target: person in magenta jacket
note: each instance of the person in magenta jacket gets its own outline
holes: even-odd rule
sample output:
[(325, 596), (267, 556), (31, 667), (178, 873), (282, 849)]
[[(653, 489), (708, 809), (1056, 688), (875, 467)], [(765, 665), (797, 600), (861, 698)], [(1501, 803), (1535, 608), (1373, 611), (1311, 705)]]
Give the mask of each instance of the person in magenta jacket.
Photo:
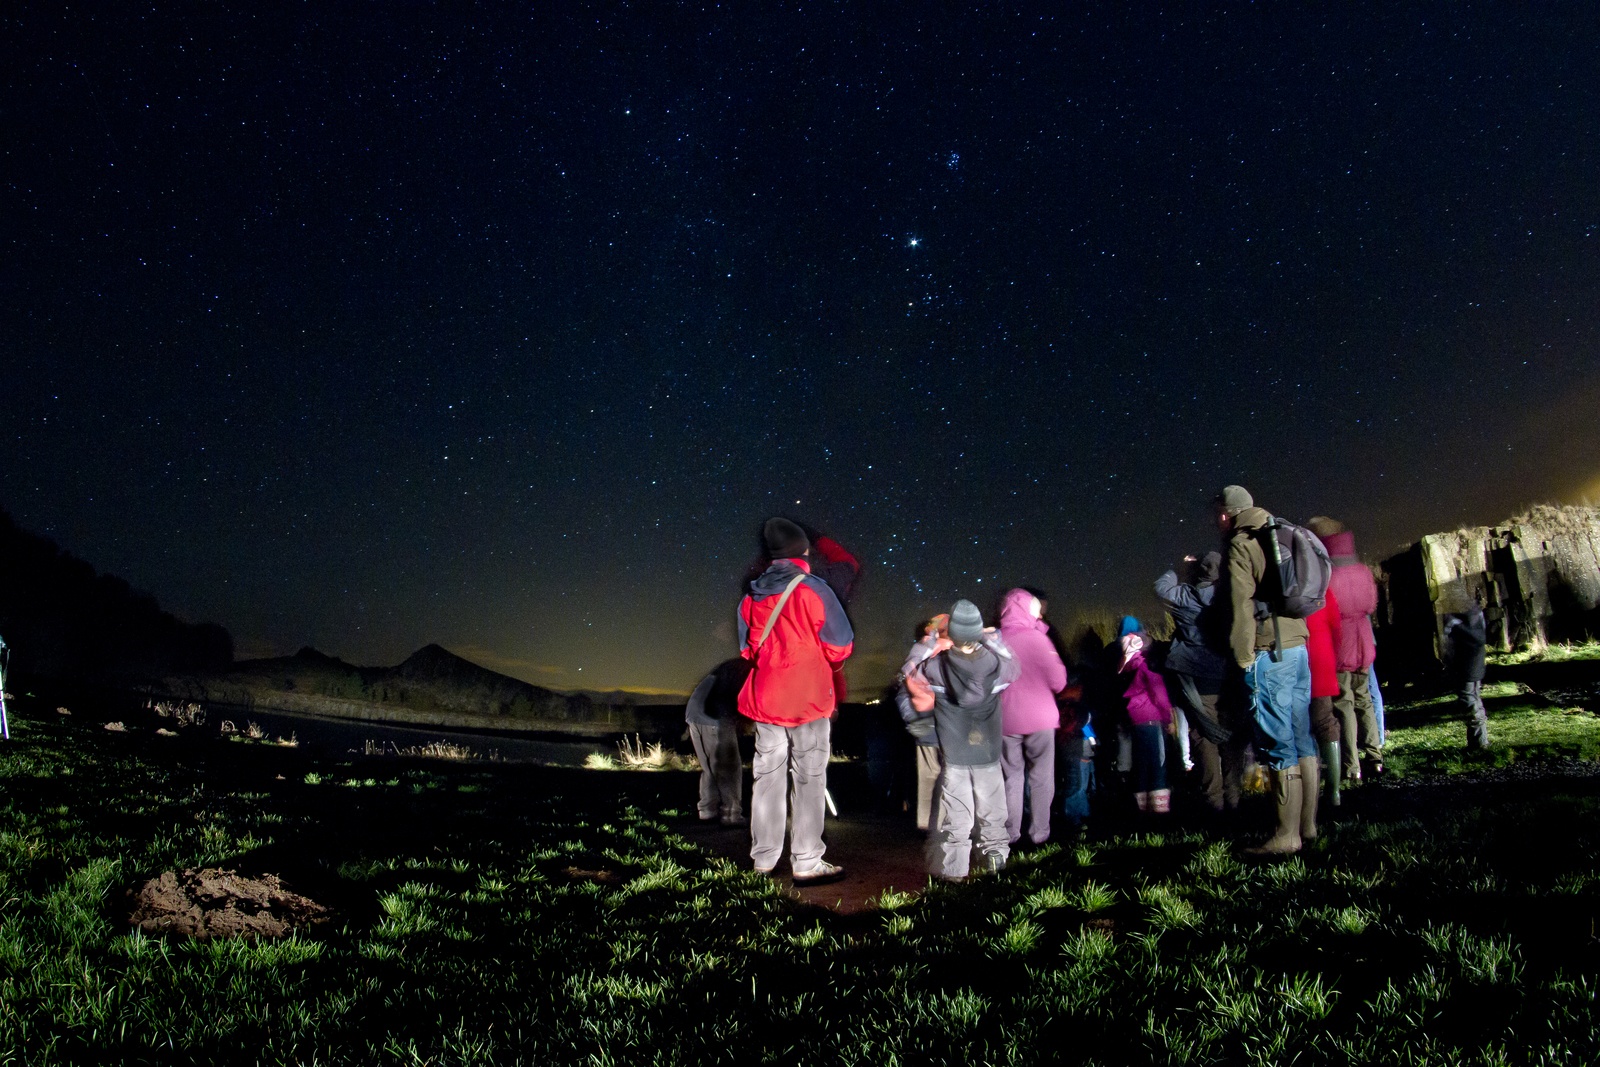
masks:
[(1353, 534), (1333, 520), (1329, 535), (1321, 537), (1334, 565), (1328, 591), (1339, 600), (1340, 628), (1336, 652), (1340, 692), (1334, 704), (1342, 723), (1344, 770), (1347, 781), (1361, 778), (1363, 763), (1369, 773), (1382, 773), (1382, 750), (1375, 709), (1369, 689), (1369, 670), (1375, 659), (1375, 642), (1371, 617), (1377, 609), (1377, 587), (1371, 570), (1357, 558)]
[(1165, 681), (1150, 668), (1145, 659), (1147, 640), (1145, 634), (1136, 632), (1121, 637), (1122, 660), (1119, 672), (1126, 677), (1125, 702), (1133, 733), (1133, 777), (1136, 804), (1141, 812), (1167, 813), (1170, 809), (1170, 791), (1167, 780), (1165, 734), (1173, 729), (1172, 707)]
[(1007, 592), (1001, 608), (1000, 634), (1020, 664), (1020, 677), (1000, 694), (1003, 723), (1002, 758), (1007, 806), (1007, 830), (1010, 844), (1022, 838), (1025, 794), (1028, 802), (1028, 834), (1031, 842), (1038, 845), (1048, 840), (1055, 781), (1055, 745), (1060, 716), (1055, 696), (1067, 686), (1067, 670), (1048, 635), (1041, 598), (1021, 587)]

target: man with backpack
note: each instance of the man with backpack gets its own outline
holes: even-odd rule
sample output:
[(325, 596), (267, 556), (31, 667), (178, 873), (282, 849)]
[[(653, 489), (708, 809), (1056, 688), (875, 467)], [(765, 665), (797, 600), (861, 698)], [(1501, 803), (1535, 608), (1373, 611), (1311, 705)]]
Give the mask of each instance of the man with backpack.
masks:
[[(832, 666), (843, 662), (853, 651), (853, 630), (838, 599), (827, 583), (810, 573), (808, 538), (794, 522), (780, 517), (767, 520), (762, 536), (773, 563), (752, 583), (738, 610), (741, 655), (754, 665), (739, 694), (738, 711), (755, 723), (754, 778), (750, 809), (753, 865), (758, 872), (772, 873), (782, 852), (787, 821), (791, 870), (795, 884), (816, 884), (841, 878), (843, 869), (825, 861), (822, 834), (826, 802), (826, 771), (831, 752), (831, 718), (837, 705)], [(785, 777), (790, 780), (789, 803), (785, 801)]]
[(1310, 532), (1277, 519), (1256, 505), (1245, 488), (1229, 484), (1215, 499), (1216, 518), (1225, 543), (1231, 606), (1230, 651), (1250, 691), (1257, 732), (1258, 754), (1267, 762), (1277, 809), (1277, 830), (1255, 853), (1266, 855), (1292, 854), (1301, 848), (1304, 806), (1316, 803), (1318, 775), (1317, 751), (1309, 716), (1311, 682), (1305, 616), (1321, 606), (1331, 568), (1322, 545)]

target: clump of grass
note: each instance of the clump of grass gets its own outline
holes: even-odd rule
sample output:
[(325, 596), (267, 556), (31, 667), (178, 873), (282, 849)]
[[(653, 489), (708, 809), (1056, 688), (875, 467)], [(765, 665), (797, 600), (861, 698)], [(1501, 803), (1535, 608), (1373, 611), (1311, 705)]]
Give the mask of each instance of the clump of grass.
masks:
[(584, 769), (599, 770), (699, 771), (699, 762), (693, 755), (685, 756), (668, 749), (660, 742), (644, 743), (638, 734), (631, 739), (625, 738), (618, 742), (616, 756), (600, 753), (591, 753), (585, 758)]
[(1072, 894), (1072, 903), (1081, 910), (1092, 914), (1109, 908), (1115, 905), (1117, 898), (1116, 890), (1091, 880), (1086, 882)]
[(441, 740), (422, 745), (400, 746), (392, 742), (382, 742), (367, 738), (363, 744), (363, 755), (372, 756), (388, 755), (411, 758), (426, 758), (465, 761), (485, 759), (493, 761), (500, 759), (497, 752), (481, 754), (469, 746)]
[(206, 712), (203, 706), (194, 702), (160, 701), (147, 703), (147, 708), (161, 718), (173, 720), (178, 727), (185, 727), (203, 725), (206, 718)]

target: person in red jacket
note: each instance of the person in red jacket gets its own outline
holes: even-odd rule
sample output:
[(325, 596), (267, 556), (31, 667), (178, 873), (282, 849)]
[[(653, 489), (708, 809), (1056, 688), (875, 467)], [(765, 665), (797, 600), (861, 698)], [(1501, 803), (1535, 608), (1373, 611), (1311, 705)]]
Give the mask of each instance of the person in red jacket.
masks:
[[(759, 872), (772, 873), (782, 852), (786, 821), (789, 825), (790, 868), (796, 883), (813, 884), (842, 877), (842, 868), (825, 862), (822, 833), (826, 801), (826, 772), (831, 750), (831, 718), (837, 706), (833, 666), (842, 663), (853, 651), (853, 629), (830, 585), (810, 572), (810, 542), (795, 522), (775, 517), (763, 526), (763, 539), (773, 562), (751, 585), (738, 610), (741, 654), (755, 665), (739, 694), (738, 711), (755, 723), (754, 779), (750, 810), (753, 864)], [(790, 781), (789, 802), (785, 802), (784, 777)]]
[[(1311, 669), (1311, 728), (1322, 758), (1322, 768), (1328, 782), (1330, 804), (1337, 807), (1341, 802), (1339, 787), (1341, 782), (1339, 748), (1341, 728), (1334, 710), (1334, 700), (1340, 692), (1336, 653), (1340, 623), (1340, 608), (1336, 597), (1330, 589), (1326, 594), (1324, 607), (1307, 617), (1308, 647)], [(1314, 819), (1319, 786), (1313, 779), (1302, 778), (1303, 797), (1302, 822), (1311, 828), (1310, 837), (1315, 839)], [(1312, 818), (1307, 819), (1305, 809), (1309, 807)], [(1307, 836), (1303, 829), (1302, 838)]]

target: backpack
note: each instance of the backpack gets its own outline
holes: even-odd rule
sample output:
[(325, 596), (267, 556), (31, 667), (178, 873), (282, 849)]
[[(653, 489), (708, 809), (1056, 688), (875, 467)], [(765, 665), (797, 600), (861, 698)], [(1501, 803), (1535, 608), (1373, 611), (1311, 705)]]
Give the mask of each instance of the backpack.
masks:
[(1276, 517), (1271, 517), (1259, 534), (1268, 563), (1267, 572), (1257, 591), (1256, 614), (1261, 621), (1270, 616), (1304, 619), (1324, 607), (1332, 572), (1331, 559), (1325, 547), (1317, 536), (1305, 528)]

